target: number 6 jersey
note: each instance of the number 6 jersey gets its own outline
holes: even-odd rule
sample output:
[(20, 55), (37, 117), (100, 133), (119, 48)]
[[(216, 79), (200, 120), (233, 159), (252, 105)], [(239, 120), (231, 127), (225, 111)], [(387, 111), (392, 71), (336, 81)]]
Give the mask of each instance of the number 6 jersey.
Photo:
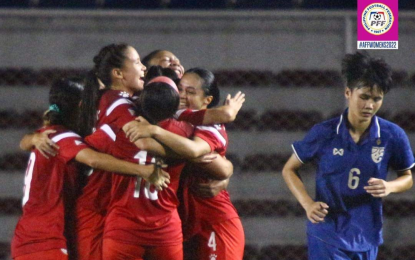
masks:
[(398, 126), (375, 115), (368, 129), (368, 135), (358, 143), (354, 142), (346, 125), (348, 110), (346, 110), (343, 115), (314, 126), (302, 141), (295, 142), (292, 147), (298, 159), (303, 163), (311, 161), (317, 163), (316, 184), (316, 196), (315, 201), (321, 201), (327, 203), (329, 207), (327, 215), (324, 222), (317, 224), (312, 224), (309, 220), (307, 233), (322, 240), (327, 243), (339, 248), (350, 251), (366, 251), (383, 243), (382, 234), (382, 199), (373, 197), (363, 189), (367, 185), (370, 178), (386, 179), (389, 167), (399, 171), (407, 170), (413, 167), (414, 157), (406, 133)]

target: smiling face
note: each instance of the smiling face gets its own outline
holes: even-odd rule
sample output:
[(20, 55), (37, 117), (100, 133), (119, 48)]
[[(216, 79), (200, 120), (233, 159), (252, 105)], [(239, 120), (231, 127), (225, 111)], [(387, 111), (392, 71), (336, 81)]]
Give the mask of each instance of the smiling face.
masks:
[(349, 105), (349, 109), (348, 118), (351, 123), (365, 123), (370, 124), (372, 118), (382, 106), (384, 94), (376, 85), (372, 88), (363, 86), (364, 87), (355, 88), (351, 89), (347, 87), (345, 91), (345, 96), (348, 101)]
[(149, 61), (148, 65), (151, 66), (160, 66), (164, 68), (169, 68), (175, 71), (179, 78), (181, 78), (182, 77), (184, 73), (184, 69), (182, 65), (180, 64), (180, 60), (171, 52), (163, 50), (159, 52)]
[(197, 74), (193, 73), (185, 73), (181, 79), (178, 87), (180, 96), (180, 102), (179, 109), (183, 109), (187, 108), (195, 110), (205, 109), (212, 99), (212, 96), (206, 96), (203, 89), (202, 90), (203, 80)]
[(144, 82), (144, 74), (146, 67), (141, 63), (140, 56), (134, 48), (130, 46), (126, 49), (125, 56), (126, 58), (124, 62), (123, 66), (120, 70), (122, 73), (122, 84), (125, 88), (128, 93), (132, 93), (143, 90)]

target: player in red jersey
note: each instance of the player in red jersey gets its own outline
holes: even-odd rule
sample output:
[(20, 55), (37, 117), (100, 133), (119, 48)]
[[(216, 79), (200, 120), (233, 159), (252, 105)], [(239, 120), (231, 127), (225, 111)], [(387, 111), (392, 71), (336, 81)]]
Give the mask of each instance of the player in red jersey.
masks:
[[(242, 224), (237, 213), (230, 200), (229, 195), (226, 190), (222, 190), (218, 195), (213, 198), (202, 198), (195, 195), (191, 190), (191, 186), (193, 182), (197, 182), (201, 179), (210, 178), (225, 179), (230, 177), (225, 175), (208, 173), (203, 170), (203, 164), (198, 167), (193, 168), (191, 174), (185, 182), (183, 189), (183, 212), (184, 232), (185, 238), (196, 240), (198, 247), (192, 253), (189, 259), (242, 259), (244, 246), (244, 236)], [(223, 125), (205, 126), (199, 126), (195, 132), (194, 141), (176, 137), (172, 134), (158, 127), (148, 126), (141, 129), (143, 137), (151, 136), (169, 147), (174, 147), (179, 154), (185, 153), (189, 148), (193, 157), (200, 153), (215, 151), (224, 156), (228, 143), (225, 129)], [(188, 106), (192, 109), (205, 109), (218, 103), (219, 90), (215, 87), (214, 76), (211, 72), (203, 69), (192, 69), (185, 73), (180, 82), (180, 87), (185, 94)]]
[[(186, 259), (211, 259), (242, 260), (245, 240), (242, 224), (226, 190), (222, 190), (218, 195), (212, 198), (203, 198), (192, 192), (191, 185), (202, 181), (207, 178), (212, 178), (212, 174), (203, 169), (200, 165), (192, 164), (187, 170), (183, 180), (183, 202), (180, 209), (183, 225), (184, 238), (191, 244), (196, 242), (197, 250), (190, 249), (185, 251)], [(204, 69), (197, 68), (188, 70), (183, 77), (180, 83), (182, 94), (186, 99), (188, 108), (196, 110), (205, 109), (216, 105), (219, 98), (213, 90), (217, 87), (214, 82), (214, 76), (211, 72)], [(222, 156), (225, 156), (228, 142), (225, 126), (222, 124), (207, 126), (197, 126), (194, 136), (208, 142), (211, 148)], [(214, 176), (219, 179), (222, 176)]]
[[(130, 98), (137, 92), (140, 92), (143, 88), (144, 81), (143, 79), (146, 68), (140, 61), (140, 56), (134, 48), (125, 44), (111, 44), (101, 49), (97, 56), (94, 57), (94, 69), (89, 73), (83, 94), (81, 106), (80, 123), (80, 132), (81, 136), (86, 136), (92, 133), (93, 129), (97, 129), (105, 124), (110, 124), (122, 130), (129, 126), (136, 124), (134, 110), (134, 106)], [(104, 174), (94, 171), (88, 177), (87, 183), (77, 201), (77, 226), (78, 256), (79, 260), (88, 259), (94, 260), (102, 258), (102, 237), (105, 218), (110, 197), (112, 175), (108, 172)]]
[(95, 152), (82, 142), (81, 137), (70, 130), (74, 128), (80, 97), (82, 90), (82, 85), (70, 80), (59, 80), (52, 85), (49, 99), (50, 107), (44, 116), (45, 126), (37, 132), (54, 131), (50, 136), (52, 141), (60, 145), (59, 153), (54, 157), (49, 159), (45, 157), (37, 150), (33, 150), (30, 156), (26, 173), (23, 202), (23, 214), (17, 224), (12, 243), (12, 257), (19, 260), (34, 259), (68, 259), (67, 252), (67, 242), (64, 234), (66, 226), (65, 217), (74, 201), (75, 179), (77, 170), (73, 160), (78, 161), (93, 167), (124, 173), (135, 174), (147, 179), (152, 175), (153, 170), (151, 166), (144, 166), (122, 161), (108, 155)]
[[(220, 123), (228, 123), (235, 120), (236, 116), (245, 100), (245, 93), (238, 92), (233, 98), (228, 94), (224, 105), (219, 107), (208, 109), (201, 109), (197, 111), (186, 108), (185, 100), (181, 97), (180, 109), (175, 117), (177, 120), (190, 122), (194, 125), (208, 125)], [(171, 51), (165, 50), (155, 50), (144, 57), (142, 61), (143, 63), (148, 69), (147, 73), (151, 73), (151, 67), (155, 67), (159, 66), (162, 68), (169, 68), (176, 72), (179, 79), (184, 75), (184, 69), (178, 58)], [(169, 76), (168, 74), (163, 76)]]
[[(161, 192), (156, 191), (144, 181), (124, 176), (113, 176), (113, 183), (112, 197), (105, 225), (104, 242), (104, 259), (152, 259), (179, 260), (183, 259), (181, 223), (177, 211), (178, 200), (176, 194), (179, 183), (179, 176), (184, 165), (184, 160), (168, 160), (168, 166), (166, 170), (171, 176), (169, 187)], [(143, 115), (154, 123), (174, 114), (179, 102), (179, 94), (175, 93), (175, 102), (171, 101), (165, 97), (171, 97), (171, 93), (163, 93), (155, 83), (149, 83), (139, 97)], [(185, 137), (189, 137), (193, 131), (193, 127), (186, 123), (170, 119), (160, 122), (161, 127)], [(137, 153), (133, 151), (129, 157), (135, 156), (137, 160), (143, 163), (151, 161), (153, 157), (146, 151), (141, 150)], [(174, 82), (164, 77), (160, 77), (153, 80), (165, 80), (161, 82), (175, 86)], [(166, 151), (155, 150), (147, 145), (148, 149), (167, 156)], [(128, 140), (124, 140), (123, 149), (128, 145)], [(132, 146), (132, 150), (137, 151), (136, 147)], [(122, 140), (117, 137), (118, 143)], [(173, 106), (167, 105), (174, 102)]]
[[(177, 199), (175, 194), (179, 181), (179, 175), (184, 165), (183, 161), (175, 161), (171, 160), (166, 170), (171, 176), (169, 187), (162, 192), (158, 192), (143, 179), (126, 176), (113, 176), (112, 197), (105, 225), (103, 259), (109, 259), (158, 259), (183, 259), (181, 224), (177, 211)], [(177, 88), (172, 80), (164, 78), (164, 82), (156, 82), (148, 84), (140, 96), (141, 112), (155, 123), (170, 117), (176, 112), (179, 102), (179, 96)], [(127, 139), (123, 133), (117, 132), (116, 139), (111, 154), (143, 164), (151, 162), (155, 158), (148, 151), (139, 149)], [(193, 131), (192, 127), (184, 128), (168, 120), (161, 123), (165, 128), (188, 137)], [(155, 148), (148, 147), (151, 151)]]

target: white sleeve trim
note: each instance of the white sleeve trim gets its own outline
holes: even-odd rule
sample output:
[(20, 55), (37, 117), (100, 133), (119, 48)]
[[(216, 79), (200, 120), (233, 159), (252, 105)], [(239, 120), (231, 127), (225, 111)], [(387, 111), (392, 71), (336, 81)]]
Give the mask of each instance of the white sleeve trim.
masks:
[(182, 110), (177, 110), (174, 116), (175, 119), (178, 119), (185, 110), (186, 112), (186, 109), (180, 109)]
[(415, 165), (415, 164), (414, 162), (411, 166), (401, 170), (396, 170), (399, 171), (405, 171), (410, 169), (414, 167)]
[(226, 140), (220, 133), (216, 128), (209, 126), (198, 126), (197, 129), (208, 131), (214, 134), (217, 139), (221, 142), (223, 146), (226, 146)]
[(105, 124), (102, 127), (101, 125), (101, 129), (114, 141), (116, 140), (116, 135), (109, 125)]
[(55, 136), (51, 139), (54, 143), (56, 143), (65, 138), (72, 137), (76, 137), (80, 138), (80, 136), (72, 132), (65, 132), (67, 133), (63, 133)]
[(293, 144), (291, 146), (293, 150), (294, 153), (299, 161), (303, 164), (305, 163), (300, 159), (300, 158), (297, 153)]
[(111, 105), (107, 110), (106, 112), (106, 116), (109, 116), (115, 108), (121, 105), (126, 104), (131, 104), (133, 103), (129, 100), (124, 98), (121, 98), (119, 99), (113, 103)]

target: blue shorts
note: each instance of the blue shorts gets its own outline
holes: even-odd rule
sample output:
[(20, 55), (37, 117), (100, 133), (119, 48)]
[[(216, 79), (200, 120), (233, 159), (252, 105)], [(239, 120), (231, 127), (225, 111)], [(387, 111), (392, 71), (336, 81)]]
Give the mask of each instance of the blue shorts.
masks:
[(368, 251), (360, 252), (347, 251), (333, 246), (324, 242), (318, 238), (308, 235), (308, 254), (309, 260), (323, 260), (321, 259), (328, 260), (376, 260), (378, 252), (378, 247), (374, 247)]

